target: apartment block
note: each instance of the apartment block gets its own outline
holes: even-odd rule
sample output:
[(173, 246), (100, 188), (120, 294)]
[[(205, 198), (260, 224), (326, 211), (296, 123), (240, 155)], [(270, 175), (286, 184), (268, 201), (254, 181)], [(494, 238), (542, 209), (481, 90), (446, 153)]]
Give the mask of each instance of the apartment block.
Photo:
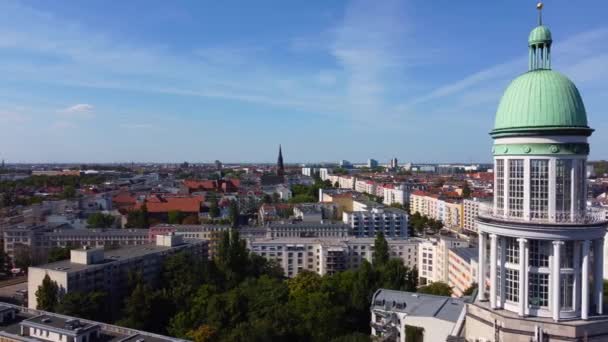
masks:
[(343, 212), (343, 222), (350, 227), (354, 236), (359, 237), (374, 237), (381, 231), (386, 237), (406, 239), (408, 236), (408, 216), (406, 212), (402, 210), (394, 208), (381, 206), (377, 206), (368, 210), (362, 211), (349, 211)]
[(453, 288), (453, 297), (461, 297), (466, 289), (467, 289), (477, 281), (478, 253), (478, 248), (474, 247), (457, 247), (448, 250), (448, 279), (447, 283)]
[(113, 325), (53, 313), (4, 303), (0, 303), (0, 340), (5, 341), (34, 342), (32, 341), (53, 342), (141, 342), (145, 341), (162, 342), (188, 342), (181, 339)]
[[(305, 270), (317, 273), (321, 275), (332, 274), (336, 272), (359, 267), (364, 260), (372, 262), (374, 238), (278, 238), (276, 239), (253, 239), (248, 241), (248, 246), (251, 251), (267, 259), (277, 262), (283, 269), (287, 277), (294, 277), (299, 273)], [(399, 240), (387, 239), (391, 252), (391, 257), (400, 258), (406, 266), (414, 268), (417, 264), (417, 247), (421, 240), (414, 239)]]
[(71, 251), (71, 259), (29, 268), (28, 273), (28, 304), (30, 308), (36, 308), (37, 303), (35, 293), (46, 275), (57, 283), (62, 293), (68, 293), (74, 291), (86, 292), (95, 291), (103, 291), (110, 295), (113, 303), (121, 302), (126, 295), (126, 287), (128, 283), (128, 275), (133, 272), (139, 272), (146, 283), (153, 283), (158, 279), (164, 258), (180, 251), (188, 251), (198, 258), (207, 258), (208, 248), (208, 241), (198, 240), (184, 240), (181, 236), (170, 234), (172, 235), (157, 235), (155, 244), (142, 245), (126, 247), (114, 250), (105, 251), (101, 248), (95, 248), (85, 247)]

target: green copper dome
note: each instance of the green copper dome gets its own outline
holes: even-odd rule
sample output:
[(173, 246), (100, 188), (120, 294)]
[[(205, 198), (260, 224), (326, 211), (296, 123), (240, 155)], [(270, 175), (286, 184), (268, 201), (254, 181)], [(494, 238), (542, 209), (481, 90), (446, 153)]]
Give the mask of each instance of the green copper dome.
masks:
[(585, 107), (579, 92), (573, 82), (561, 74), (551, 70), (539, 69), (525, 73), (510, 83), (501, 100), (497, 111), (494, 129), (491, 135), (500, 135), (519, 132), (546, 130), (579, 130), (590, 131), (588, 126)]
[(585, 107), (580, 94), (574, 83), (560, 73), (551, 70), (551, 52), (552, 39), (550, 30), (546, 26), (540, 25), (531, 31), (529, 38), (529, 71), (513, 80), (503, 95), (497, 110), (494, 129), (490, 134), (494, 137), (500, 137), (518, 135), (533, 135), (561, 134), (590, 135), (593, 130), (588, 127)]
[(533, 45), (533, 44), (550, 42), (552, 41), (552, 37), (551, 32), (548, 27), (541, 25), (533, 29), (530, 34), (528, 39), (529, 45)]

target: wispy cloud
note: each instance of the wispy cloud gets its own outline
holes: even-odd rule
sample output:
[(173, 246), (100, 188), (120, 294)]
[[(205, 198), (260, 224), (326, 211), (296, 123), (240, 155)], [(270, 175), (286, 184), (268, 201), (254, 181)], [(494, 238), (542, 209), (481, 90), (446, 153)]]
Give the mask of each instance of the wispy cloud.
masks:
[(94, 117), (94, 109), (93, 105), (87, 104), (76, 104), (63, 109), (58, 112), (61, 116), (74, 119), (89, 119)]
[(149, 129), (154, 127), (154, 125), (150, 123), (122, 123), (124, 124), (120, 124), (119, 127), (125, 129)]

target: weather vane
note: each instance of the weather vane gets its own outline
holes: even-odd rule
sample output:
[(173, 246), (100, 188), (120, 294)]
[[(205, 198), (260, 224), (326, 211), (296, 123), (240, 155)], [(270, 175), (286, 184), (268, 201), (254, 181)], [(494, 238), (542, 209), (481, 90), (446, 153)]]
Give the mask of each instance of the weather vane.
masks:
[(544, 5), (543, 4), (541, 1), (539, 1), (536, 6), (537, 9), (539, 14), (539, 26), (542, 26), (542, 10)]

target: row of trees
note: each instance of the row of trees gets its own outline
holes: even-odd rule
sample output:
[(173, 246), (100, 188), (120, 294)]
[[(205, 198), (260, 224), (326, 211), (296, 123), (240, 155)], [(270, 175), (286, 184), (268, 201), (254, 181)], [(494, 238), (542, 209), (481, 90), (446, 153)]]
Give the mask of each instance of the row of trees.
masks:
[(109, 318), (121, 325), (198, 341), (268, 341), (272, 340), (317, 341), (369, 341), (370, 301), (377, 288), (411, 291), (416, 291), (418, 272), (403, 265), (402, 260), (390, 258), (390, 249), (384, 236), (380, 235), (376, 238), (372, 264), (364, 261), (360, 268), (323, 276), (305, 271), (298, 274), (295, 278), (286, 280), (283, 271), (278, 265), (248, 251), (237, 230), (224, 233), (219, 243), (217, 254), (213, 260), (198, 260), (188, 253), (181, 252), (166, 259), (158, 282), (145, 283), (137, 275), (129, 286), (129, 295), (119, 313), (107, 313), (107, 305), (103, 307), (105, 293), (70, 293), (61, 297), (59, 288), (49, 279), (45, 279), (36, 294), (39, 308), (106, 322)]
[(433, 233), (437, 233), (443, 228), (443, 224), (440, 220), (436, 220), (420, 214), (419, 212), (414, 212), (416, 213), (410, 215), (409, 220), (410, 225), (418, 234), (422, 234), (429, 230)]

